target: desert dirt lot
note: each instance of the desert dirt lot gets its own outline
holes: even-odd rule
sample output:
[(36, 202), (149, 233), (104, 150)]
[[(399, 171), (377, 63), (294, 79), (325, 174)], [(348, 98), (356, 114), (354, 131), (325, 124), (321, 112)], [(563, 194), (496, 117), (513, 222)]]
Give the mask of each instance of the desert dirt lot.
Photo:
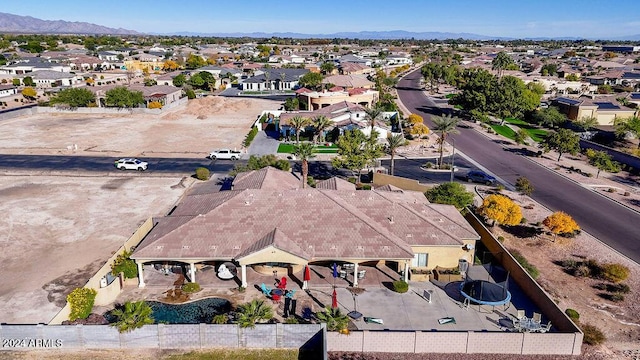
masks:
[[(47, 323), (64, 306), (66, 294), (74, 288), (82, 285), (136, 229), (147, 217), (165, 215), (193, 180), (182, 181), (184, 176), (152, 177), (136, 173), (92, 174), (80, 172), (58, 172), (59, 176), (34, 176), (23, 170), (18, 173), (0, 171), (0, 238), (2, 273), (0, 277), (0, 323)], [(165, 157), (202, 157), (215, 147), (238, 148), (261, 110), (278, 109), (279, 102), (211, 97), (190, 101), (187, 106), (159, 115), (136, 115), (106, 116), (74, 114), (43, 114), (0, 121), (0, 154), (70, 155), (139, 156), (155, 154)], [(78, 144), (78, 149), (73, 151), (66, 148), (71, 144)]]

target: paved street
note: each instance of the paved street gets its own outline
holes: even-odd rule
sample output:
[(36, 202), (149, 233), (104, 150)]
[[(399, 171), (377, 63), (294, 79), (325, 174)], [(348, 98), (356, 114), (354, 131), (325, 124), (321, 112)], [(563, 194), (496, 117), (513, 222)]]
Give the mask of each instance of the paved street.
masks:
[[(531, 197), (536, 201), (553, 210), (561, 210), (570, 214), (586, 231), (636, 262), (640, 262), (640, 239), (636, 225), (640, 220), (640, 214), (620, 205), (544, 168), (537, 165), (518, 153), (506, 150), (503, 143), (489, 139), (471, 128), (459, 128), (461, 134), (450, 137), (455, 140), (456, 147), (502, 179), (513, 184), (518, 177), (523, 176), (529, 179), (536, 189)], [(409, 110), (423, 116), (428, 126), (432, 127), (430, 116), (440, 114), (442, 110), (420, 90), (418, 84), (420, 73), (419, 68), (399, 82), (398, 93), (401, 100)]]

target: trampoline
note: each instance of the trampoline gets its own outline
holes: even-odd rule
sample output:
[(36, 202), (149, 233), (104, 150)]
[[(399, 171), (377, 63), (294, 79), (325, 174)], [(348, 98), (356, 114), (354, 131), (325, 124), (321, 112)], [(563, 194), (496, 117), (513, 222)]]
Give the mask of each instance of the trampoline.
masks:
[(498, 284), (483, 280), (470, 280), (472, 281), (463, 282), (460, 286), (460, 293), (465, 298), (465, 302), (468, 301), (475, 304), (482, 305), (498, 306), (508, 304), (511, 299), (511, 294), (506, 287), (506, 282), (502, 284)]

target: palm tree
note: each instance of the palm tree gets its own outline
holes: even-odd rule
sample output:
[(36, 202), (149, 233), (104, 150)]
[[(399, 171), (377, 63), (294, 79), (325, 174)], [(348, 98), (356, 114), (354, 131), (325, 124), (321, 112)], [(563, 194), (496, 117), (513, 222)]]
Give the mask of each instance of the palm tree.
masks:
[(112, 315), (118, 319), (112, 325), (117, 327), (120, 333), (128, 332), (148, 324), (153, 324), (154, 320), (152, 315), (153, 311), (149, 305), (144, 301), (139, 301), (137, 302), (126, 302), (123, 306), (112, 311)]
[[(640, 138), (640, 117), (636, 116), (630, 116), (632, 117), (615, 119), (614, 124), (616, 135), (620, 136), (624, 136), (628, 133), (633, 134), (636, 138)], [(638, 149), (640, 149), (640, 140), (638, 144)]]
[(376, 121), (380, 116), (382, 112), (382, 111), (379, 107), (375, 106), (372, 106), (368, 108), (363, 109), (365, 110), (366, 116), (369, 120), (372, 132), (373, 132), (374, 126)]
[(435, 126), (434, 128), (434, 132), (439, 135), (439, 150), (440, 154), (438, 166), (441, 167), (443, 159), (443, 147), (446, 140), (447, 135), (452, 134), (457, 134), (460, 132), (456, 129), (459, 119), (450, 115), (444, 116), (435, 116), (432, 120)]
[(324, 311), (316, 314), (318, 320), (327, 324), (327, 330), (332, 331), (340, 331), (347, 328), (349, 320), (347, 315), (341, 313), (340, 308), (333, 308), (327, 307)]
[(255, 327), (256, 322), (260, 320), (270, 320), (273, 316), (273, 309), (269, 306), (267, 306), (263, 300), (252, 300), (251, 302), (239, 305), (238, 308), (238, 323), (240, 327)]
[(498, 78), (501, 78), (504, 70), (505, 69), (510, 65), (514, 63), (513, 59), (505, 52), (499, 52), (492, 62), (492, 68), (493, 70), (497, 70), (498, 74)]
[(290, 126), (294, 128), (296, 135), (296, 141), (298, 145), (299, 143), (299, 135), (301, 130), (310, 124), (310, 120), (307, 118), (300, 116), (294, 116), (294, 117), (290, 119)]
[(390, 173), (393, 177), (394, 173), (394, 159), (396, 152), (398, 148), (405, 145), (406, 141), (403, 134), (398, 134), (387, 137), (387, 152), (391, 155), (390, 166)]
[(302, 177), (302, 187), (305, 188), (307, 184), (308, 170), (308, 159), (315, 157), (315, 149), (313, 143), (303, 143), (295, 146), (293, 154), (302, 161), (301, 165)]
[(314, 143), (317, 143), (318, 139), (322, 142), (324, 138), (323, 134), (324, 130), (328, 128), (332, 125), (333, 125), (333, 122), (323, 115), (319, 115), (319, 116), (314, 117), (312, 121), (315, 129)]

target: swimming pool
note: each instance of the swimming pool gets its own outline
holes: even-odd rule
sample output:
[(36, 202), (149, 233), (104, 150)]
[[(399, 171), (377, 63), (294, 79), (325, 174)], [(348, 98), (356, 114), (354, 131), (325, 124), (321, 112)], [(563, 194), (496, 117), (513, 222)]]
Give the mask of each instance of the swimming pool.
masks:
[(219, 298), (209, 298), (183, 304), (169, 304), (153, 301), (146, 301), (152, 309), (155, 323), (182, 324), (188, 324), (211, 323), (214, 316), (220, 314), (228, 313), (232, 307), (228, 300)]

